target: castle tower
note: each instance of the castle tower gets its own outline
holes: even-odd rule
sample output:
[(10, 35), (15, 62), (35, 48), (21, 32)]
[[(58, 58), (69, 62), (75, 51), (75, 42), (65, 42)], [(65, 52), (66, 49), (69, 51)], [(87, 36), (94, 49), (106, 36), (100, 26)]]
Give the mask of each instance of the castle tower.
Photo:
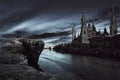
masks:
[(117, 29), (118, 29), (117, 23), (117, 19), (114, 12), (114, 8), (112, 8), (112, 13), (110, 26), (110, 36), (114, 36), (117, 35), (118, 31)]
[(81, 39), (81, 43), (85, 43), (88, 44), (89, 43), (87, 30), (87, 21), (85, 15), (84, 17), (84, 13), (82, 14), (81, 23), (81, 34), (80, 35)]
[(76, 37), (76, 34), (75, 25), (73, 22), (72, 27), (72, 39), (73, 41)]

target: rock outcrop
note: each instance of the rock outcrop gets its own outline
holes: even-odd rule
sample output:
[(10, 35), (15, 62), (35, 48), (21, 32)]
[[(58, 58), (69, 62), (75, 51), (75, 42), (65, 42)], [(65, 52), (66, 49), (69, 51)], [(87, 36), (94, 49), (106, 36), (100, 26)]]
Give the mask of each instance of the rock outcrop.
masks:
[[(12, 51), (11, 53), (11, 48), (6, 48), (8, 49), (4, 48), (0, 48), (0, 80), (71, 80), (66, 78), (63, 78), (60, 76), (56, 74), (47, 73), (43, 72), (39, 72), (37, 69), (33, 68), (34, 66), (32, 67), (27, 64), (27, 58), (23, 55), (17, 52), (12, 53), (14, 52)], [(37, 61), (37, 60), (38, 59), (34, 60)], [(33, 54), (32, 56), (34, 56)], [(41, 50), (42, 52), (42, 49)]]
[(21, 41), (22, 43), (23, 51), (22, 52), (26, 57), (28, 61), (28, 65), (29, 65), (40, 71), (44, 71), (41, 69), (40, 68), (38, 64), (38, 62), (39, 56), (44, 48), (44, 42), (40, 41), (32, 41), (28, 40), (30, 41), (23, 40)]

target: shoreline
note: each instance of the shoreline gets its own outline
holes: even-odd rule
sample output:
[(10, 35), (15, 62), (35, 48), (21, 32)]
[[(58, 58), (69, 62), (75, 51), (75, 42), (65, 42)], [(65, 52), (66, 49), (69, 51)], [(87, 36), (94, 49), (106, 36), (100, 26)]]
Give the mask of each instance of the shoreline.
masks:
[(54, 47), (53, 51), (59, 52), (65, 54), (79, 55), (84, 56), (91, 56), (95, 57), (104, 58), (116, 60), (120, 60), (120, 49), (112, 49), (106, 48), (108, 49), (104, 48), (72, 48), (74, 47), (70, 48), (72, 47), (67, 47), (67, 51), (66, 48), (62, 49), (55, 49)]

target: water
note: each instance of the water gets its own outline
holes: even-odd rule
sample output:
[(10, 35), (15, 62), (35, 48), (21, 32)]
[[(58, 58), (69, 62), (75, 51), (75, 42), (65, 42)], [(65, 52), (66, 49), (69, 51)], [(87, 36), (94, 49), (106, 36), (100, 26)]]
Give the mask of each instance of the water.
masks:
[(40, 66), (45, 72), (49, 72), (58, 74), (64, 77), (70, 77), (74, 79), (75, 80), (120, 80), (120, 61), (116, 61), (107, 59), (103, 59), (94, 57), (90, 57), (77, 55), (73, 55), (67, 54), (57, 53), (53, 51), (50, 51), (46, 49), (47, 50), (44, 50), (40, 56), (39, 61), (40, 62), (38, 62)]

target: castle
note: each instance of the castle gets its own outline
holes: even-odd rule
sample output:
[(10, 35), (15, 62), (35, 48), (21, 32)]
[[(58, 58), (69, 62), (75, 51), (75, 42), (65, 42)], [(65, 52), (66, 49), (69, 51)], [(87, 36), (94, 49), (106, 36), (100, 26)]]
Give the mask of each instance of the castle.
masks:
[(111, 20), (110, 18), (111, 22), (110, 20), (110, 33), (108, 33), (106, 28), (104, 28), (103, 34), (100, 30), (98, 31), (97, 31), (95, 26), (93, 22), (91, 26), (91, 24), (87, 24), (87, 20), (84, 14), (82, 14), (81, 23), (81, 29), (80, 36), (76, 37), (75, 23), (74, 25), (73, 23), (72, 30), (72, 38), (73, 40), (77, 38), (79, 38), (81, 43), (85, 44), (89, 44), (89, 38), (98, 37), (103, 37), (101, 36), (106, 37), (112, 37), (118, 34), (118, 32), (117, 19), (114, 12), (114, 7), (112, 10)]

